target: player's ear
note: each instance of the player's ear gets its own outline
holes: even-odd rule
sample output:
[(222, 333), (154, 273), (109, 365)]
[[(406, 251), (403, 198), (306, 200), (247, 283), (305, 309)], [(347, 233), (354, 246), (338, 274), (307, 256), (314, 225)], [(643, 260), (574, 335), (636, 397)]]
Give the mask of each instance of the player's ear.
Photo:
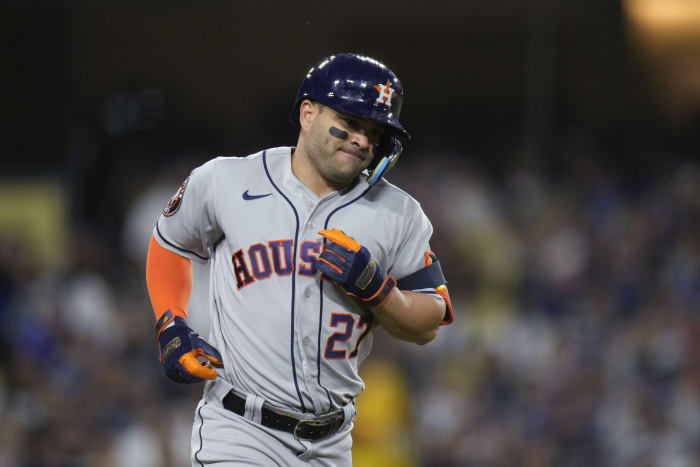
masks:
[(303, 101), (300, 105), (299, 112), (300, 112), (299, 117), (300, 126), (303, 131), (308, 131), (309, 128), (315, 117), (319, 113), (319, 104), (307, 99)]

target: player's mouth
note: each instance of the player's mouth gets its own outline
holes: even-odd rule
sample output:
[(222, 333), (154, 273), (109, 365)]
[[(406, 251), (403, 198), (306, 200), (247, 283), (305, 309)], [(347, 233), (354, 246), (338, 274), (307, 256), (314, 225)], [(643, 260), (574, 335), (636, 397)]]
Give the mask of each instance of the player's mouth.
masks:
[(348, 148), (341, 147), (339, 151), (345, 153), (358, 159), (363, 162), (364, 162), (367, 156), (364, 152), (360, 150), (356, 150), (353, 148)]

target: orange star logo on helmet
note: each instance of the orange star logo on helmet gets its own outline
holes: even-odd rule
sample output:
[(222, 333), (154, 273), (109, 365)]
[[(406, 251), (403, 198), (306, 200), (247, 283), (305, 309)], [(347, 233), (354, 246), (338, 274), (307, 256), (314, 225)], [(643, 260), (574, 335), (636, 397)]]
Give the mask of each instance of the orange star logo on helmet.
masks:
[(393, 97), (397, 96), (397, 94), (391, 86), (391, 82), (388, 78), (385, 84), (374, 85), (374, 88), (380, 93), (375, 103), (380, 104), (384, 103), (387, 107), (391, 108), (391, 101)]

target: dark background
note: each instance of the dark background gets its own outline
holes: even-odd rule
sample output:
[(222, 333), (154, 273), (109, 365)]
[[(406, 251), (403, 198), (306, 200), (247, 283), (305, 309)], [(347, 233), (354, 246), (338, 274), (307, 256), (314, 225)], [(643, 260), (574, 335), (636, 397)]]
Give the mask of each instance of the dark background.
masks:
[[(0, 319), (4, 327), (0, 371), (0, 413), (7, 422), (0, 435), (0, 465), (186, 465), (189, 425), (200, 388), (173, 387), (159, 371), (143, 274), (143, 256), (159, 207), (138, 224), (137, 206), (146, 199), (163, 206), (192, 168), (217, 155), (241, 155), (296, 142), (297, 130), (288, 119), (300, 79), (315, 62), (334, 52), (356, 51), (384, 61), (398, 74), (407, 92), (401, 121), (413, 136), (390, 180), (416, 196), (435, 226), (433, 244), (448, 278), (457, 318), (429, 347), (412, 349), (382, 338), (368, 363), (366, 407), (356, 429), (356, 465), (561, 465), (690, 466), (699, 463), (700, 427), (678, 414), (700, 414), (697, 338), (700, 285), (700, 168), (700, 12), (694, 0), (487, 1), (387, 2), (251, 1), (190, 2), (1, 2), (0, 41), (4, 69), (0, 94), (0, 185), (34, 191), (47, 182), (58, 195), (59, 220), (41, 213), (41, 230), (24, 223), (26, 211), (45, 212), (34, 205), (21, 207), (18, 191), (0, 189)], [(533, 382), (524, 373), (530, 364), (547, 375)], [(145, 224), (142, 249), (133, 233), (129, 226)], [(105, 318), (86, 319), (94, 308), (110, 309)], [(56, 400), (72, 391), (81, 403)], [(606, 366), (617, 357), (633, 366)], [(620, 386), (631, 395), (618, 404)], [(529, 354), (528, 366), (514, 357)], [(74, 323), (92, 322), (77, 332)], [(386, 393), (371, 393), (374, 384)]]
[[(114, 232), (134, 182), (147, 184), (150, 174), (176, 164), (189, 151), (200, 151), (199, 163), (212, 155), (244, 155), (269, 147), (296, 143), (296, 129), (287, 120), (300, 77), (316, 61), (336, 51), (355, 51), (382, 59), (399, 74), (407, 91), (403, 123), (414, 136), (404, 158), (422, 157), (427, 165), (435, 153), (449, 153), (499, 179), (512, 167), (526, 167), (555, 177), (579, 168), (569, 149), (584, 146), (585, 158), (620, 177), (623, 182), (643, 190), (647, 175), (679, 159), (699, 156), (698, 81), (682, 83), (682, 70), (698, 71), (697, 33), (668, 39), (644, 23), (636, 25), (622, 3), (611, 1), (500, 0), (438, 3), (358, 2), (345, 6), (323, 2), (217, 1), (196, 5), (185, 2), (16, 2), (3, 5), (1, 34), (5, 69), (0, 127), (3, 150), (0, 170), (7, 175), (59, 174), (71, 181), (71, 219)], [(178, 173), (185, 176), (190, 167), (183, 166)]]
[[(336, 51), (354, 51), (381, 58), (397, 71), (407, 90), (407, 104), (403, 119), (416, 138), (412, 147), (436, 151), (460, 151), (479, 154), (495, 170), (520, 161), (525, 143), (536, 146), (538, 163), (549, 170), (563, 163), (556, 148), (572, 125), (591, 133), (616, 157), (605, 157), (614, 168), (632, 170), (659, 162), (648, 154), (667, 146), (691, 150), (697, 144), (697, 101), (686, 109), (682, 118), (671, 122), (646, 54), (635, 45), (621, 5), (615, 1), (561, 2), (538, 0), (521, 2), (503, 1), (439, 2), (433, 5), (357, 2), (344, 8), (324, 2), (206, 2), (203, 6), (179, 2), (139, 4), (135, 2), (30, 2), (3, 6), (2, 37), (8, 86), (3, 86), (3, 139), (10, 162), (27, 172), (68, 164), (73, 156), (70, 147), (78, 126), (95, 133), (96, 144), (109, 148), (142, 137), (172, 139), (175, 134), (183, 144), (205, 142), (218, 152), (250, 153), (264, 144), (290, 144), (297, 135), (286, 119), (299, 78), (317, 60)], [(110, 138), (103, 133), (105, 100), (119, 91), (136, 94), (148, 88), (162, 91), (167, 109), (153, 121), (142, 121)]]

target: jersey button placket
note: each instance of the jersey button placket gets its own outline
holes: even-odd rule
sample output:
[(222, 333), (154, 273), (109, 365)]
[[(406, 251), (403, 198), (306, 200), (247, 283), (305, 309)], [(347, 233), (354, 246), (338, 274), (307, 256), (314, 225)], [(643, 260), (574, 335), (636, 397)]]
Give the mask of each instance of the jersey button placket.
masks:
[[(309, 384), (313, 382), (313, 376), (312, 372), (313, 368), (308, 357), (308, 347), (305, 340), (309, 337), (302, 337), (304, 333), (300, 327), (297, 331), (295, 333), (295, 340), (296, 340), (300, 357), (301, 371), (301, 377), (306, 389), (304, 392), (312, 399), (313, 407), (306, 407), (307, 410), (313, 410), (316, 404), (316, 402), (310, 389), (313, 385)], [(298, 320), (296, 324), (300, 324)]]
[(313, 295), (311, 289), (305, 281), (306, 279), (296, 274), (297, 285), (299, 293), (295, 300), (295, 308), (301, 312), (295, 315), (296, 324), (295, 335), (295, 340), (299, 352), (303, 384), (306, 390), (305, 392), (312, 401), (312, 407), (306, 407), (307, 410), (314, 411), (318, 406), (318, 402), (313, 389), (315, 385), (316, 375), (316, 356), (317, 352), (313, 339), (309, 338), (309, 333), (317, 330), (316, 326), (309, 323), (303, 311), (308, 307), (308, 297)]

